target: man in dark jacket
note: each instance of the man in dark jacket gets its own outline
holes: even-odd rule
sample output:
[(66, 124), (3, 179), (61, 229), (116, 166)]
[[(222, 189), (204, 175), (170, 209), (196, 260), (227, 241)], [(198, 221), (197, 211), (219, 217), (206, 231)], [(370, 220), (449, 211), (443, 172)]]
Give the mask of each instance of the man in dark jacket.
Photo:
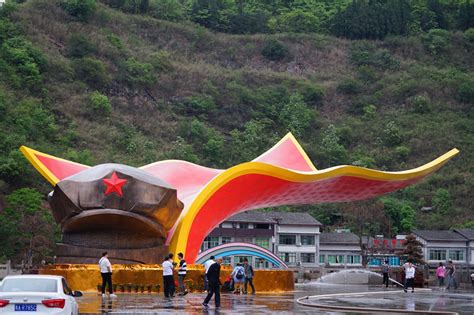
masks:
[(223, 260), (222, 257), (219, 257), (216, 262), (210, 266), (208, 271), (207, 273), (207, 277), (209, 285), (209, 292), (202, 304), (206, 309), (208, 306), (208, 304), (211, 299), (213, 294), (215, 294), (215, 304), (216, 308), (220, 308), (220, 267)]
[(255, 293), (255, 289), (253, 283), (254, 271), (252, 266), (248, 263), (248, 259), (246, 258), (245, 257), (244, 262), (245, 277), (244, 288), (244, 294), (247, 294), (247, 288), (249, 283), (252, 289), (252, 295), (256, 294)]

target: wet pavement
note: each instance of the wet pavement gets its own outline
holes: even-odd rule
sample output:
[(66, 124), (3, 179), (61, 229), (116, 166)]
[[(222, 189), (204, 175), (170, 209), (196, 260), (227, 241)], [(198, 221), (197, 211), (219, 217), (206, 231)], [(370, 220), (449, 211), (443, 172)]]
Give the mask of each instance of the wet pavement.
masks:
[[(89, 293), (78, 299), (81, 314), (194, 314), (198, 313), (219, 314), (244, 314), (248, 313), (267, 314), (279, 313), (284, 314), (357, 314), (357, 312), (329, 311), (297, 304), (296, 299), (306, 296), (313, 296), (304, 303), (334, 306), (373, 308), (391, 308), (403, 310), (444, 311), (453, 311), (463, 315), (474, 315), (474, 290), (466, 290), (447, 291), (435, 289), (429, 290), (418, 290), (414, 293), (405, 293), (394, 287), (387, 289), (377, 286), (330, 285), (319, 284), (317, 285), (299, 285), (296, 292), (277, 294), (238, 295), (226, 293), (221, 295), (221, 309), (215, 310), (213, 300), (208, 310), (204, 310), (201, 304), (206, 294), (192, 293), (182, 297), (177, 296), (170, 301), (166, 300), (162, 294), (120, 294), (114, 299), (107, 298), (103, 299), (97, 294)], [(327, 296), (331, 294), (339, 294), (332, 296)]]

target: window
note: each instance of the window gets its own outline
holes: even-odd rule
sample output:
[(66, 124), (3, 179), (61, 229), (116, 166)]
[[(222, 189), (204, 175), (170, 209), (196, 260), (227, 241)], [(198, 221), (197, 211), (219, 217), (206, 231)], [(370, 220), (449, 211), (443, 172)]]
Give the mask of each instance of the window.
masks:
[(319, 258), (319, 262), (320, 264), (324, 264), (325, 262), (325, 255), (320, 255)]
[(234, 242), (238, 242), (249, 243), (253, 244), (253, 238), (251, 237), (235, 237), (234, 240)]
[(269, 268), (269, 266), (270, 266), (268, 261), (267, 261), (262, 258), (256, 258), (255, 267), (260, 268)]
[(217, 237), (206, 237), (201, 247), (201, 250), (204, 251), (211, 248), (215, 247), (219, 245), (219, 238)]
[(429, 253), (429, 260), (436, 260), (445, 261), (446, 259), (446, 250), (430, 250)]
[(51, 292), (57, 293), (57, 279), (27, 278), (10, 278), (3, 281), (2, 287), (0, 287), (0, 291), (5, 292)]
[(455, 261), (464, 261), (464, 250), (449, 250), (449, 259)]
[(227, 257), (222, 257), (223, 261), (222, 264), (225, 265), (231, 265), (231, 256), (225, 256)]
[(222, 241), (222, 245), (223, 244), (231, 243), (231, 237), (223, 236), (221, 240)]
[(279, 235), (279, 244), (288, 245), (295, 245), (296, 243), (296, 235)]
[(255, 229), (270, 229), (270, 224), (255, 224)]
[(252, 264), (252, 256), (234, 256), (234, 264), (241, 263), (243, 264), (245, 257), (248, 260), (249, 264)]
[(315, 239), (314, 235), (301, 235), (301, 244), (304, 245), (315, 245)]
[(359, 255), (348, 255), (347, 258), (347, 263), (350, 264), (360, 264), (361, 262), (361, 256)]
[(344, 256), (342, 255), (328, 255), (328, 263), (333, 264), (339, 264), (344, 263)]
[(62, 279), (63, 290), (64, 294), (69, 295), (71, 295), (72, 297), (73, 293), (72, 291), (69, 287), (65, 279)]
[(315, 261), (315, 253), (301, 253), (301, 259), (302, 263), (314, 263)]
[(242, 229), (247, 229), (249, 228), (249, 224), (247, 223), (239, 223), (239, 228)]
[(264, 248), (269, 249), (270, 245), (270, 243), (269, 238), (265, 237), (256, 237), (255, 242), (255, 244)]
[(296, 264), (296, 253), (280, 253), (279, 255), (282, 260), (286, 263), (292, 264)]

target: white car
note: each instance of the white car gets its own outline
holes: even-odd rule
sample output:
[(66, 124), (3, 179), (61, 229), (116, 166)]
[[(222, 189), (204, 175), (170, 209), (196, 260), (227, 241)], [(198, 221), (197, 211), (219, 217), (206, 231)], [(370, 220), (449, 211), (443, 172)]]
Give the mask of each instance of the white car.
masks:
[(78, 305), (75, 298), (83, 295), (78, 291), (72, 291), (69, 287), (66, 280), (62, 276), (42, 275), (19, 275), (17, 276), (6, 276), (0, 284), (0, 314), (14, 314), (18, 315), (23, 314), (53, 314), (78, 315)]

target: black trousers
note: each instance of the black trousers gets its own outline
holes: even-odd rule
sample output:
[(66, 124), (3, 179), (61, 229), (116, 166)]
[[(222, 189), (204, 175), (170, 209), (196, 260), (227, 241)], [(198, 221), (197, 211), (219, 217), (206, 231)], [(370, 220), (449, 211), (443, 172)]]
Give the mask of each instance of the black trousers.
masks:
[(383, 273), (383, 286), (384, 284), (387, 288), (389, 284), (389, 277), (388, 273)]
[(413, 292), (414, 290), (414, 278), (408, 278), (410, 279), (405, 279), (404, 288), (404, 290), (407, 290), (408, 287), (411, 287)]
[(218, 283), (209, 283), (209, 292), (204, 301), (205, 304), (208, 304), (212, 298), (212, 297), (215, 293), (215, 305), (216, 307), (220, 307), (220, 287)]
[(247, 293), (247, 287), (249, 283), (251, 287), (252, 289), (252, 293), (255, 293), (255, 289), (253, 283), (253, 279), (251, 278), (245, 278), (244, 287), (244, 292)]
[(108, 285), (109, 293), (111, 294), (113, 293), (112, 282), (112, 273), (101, 273), (102, 279), (102, 293), (104, 294), (106, 289), (106, 285)]
[(170, 276), (163, 276), (164, 295), (165, 297), (169, 297), (173, 295), (174, 293), (174, 280), (172, 275), (168, 275)]

